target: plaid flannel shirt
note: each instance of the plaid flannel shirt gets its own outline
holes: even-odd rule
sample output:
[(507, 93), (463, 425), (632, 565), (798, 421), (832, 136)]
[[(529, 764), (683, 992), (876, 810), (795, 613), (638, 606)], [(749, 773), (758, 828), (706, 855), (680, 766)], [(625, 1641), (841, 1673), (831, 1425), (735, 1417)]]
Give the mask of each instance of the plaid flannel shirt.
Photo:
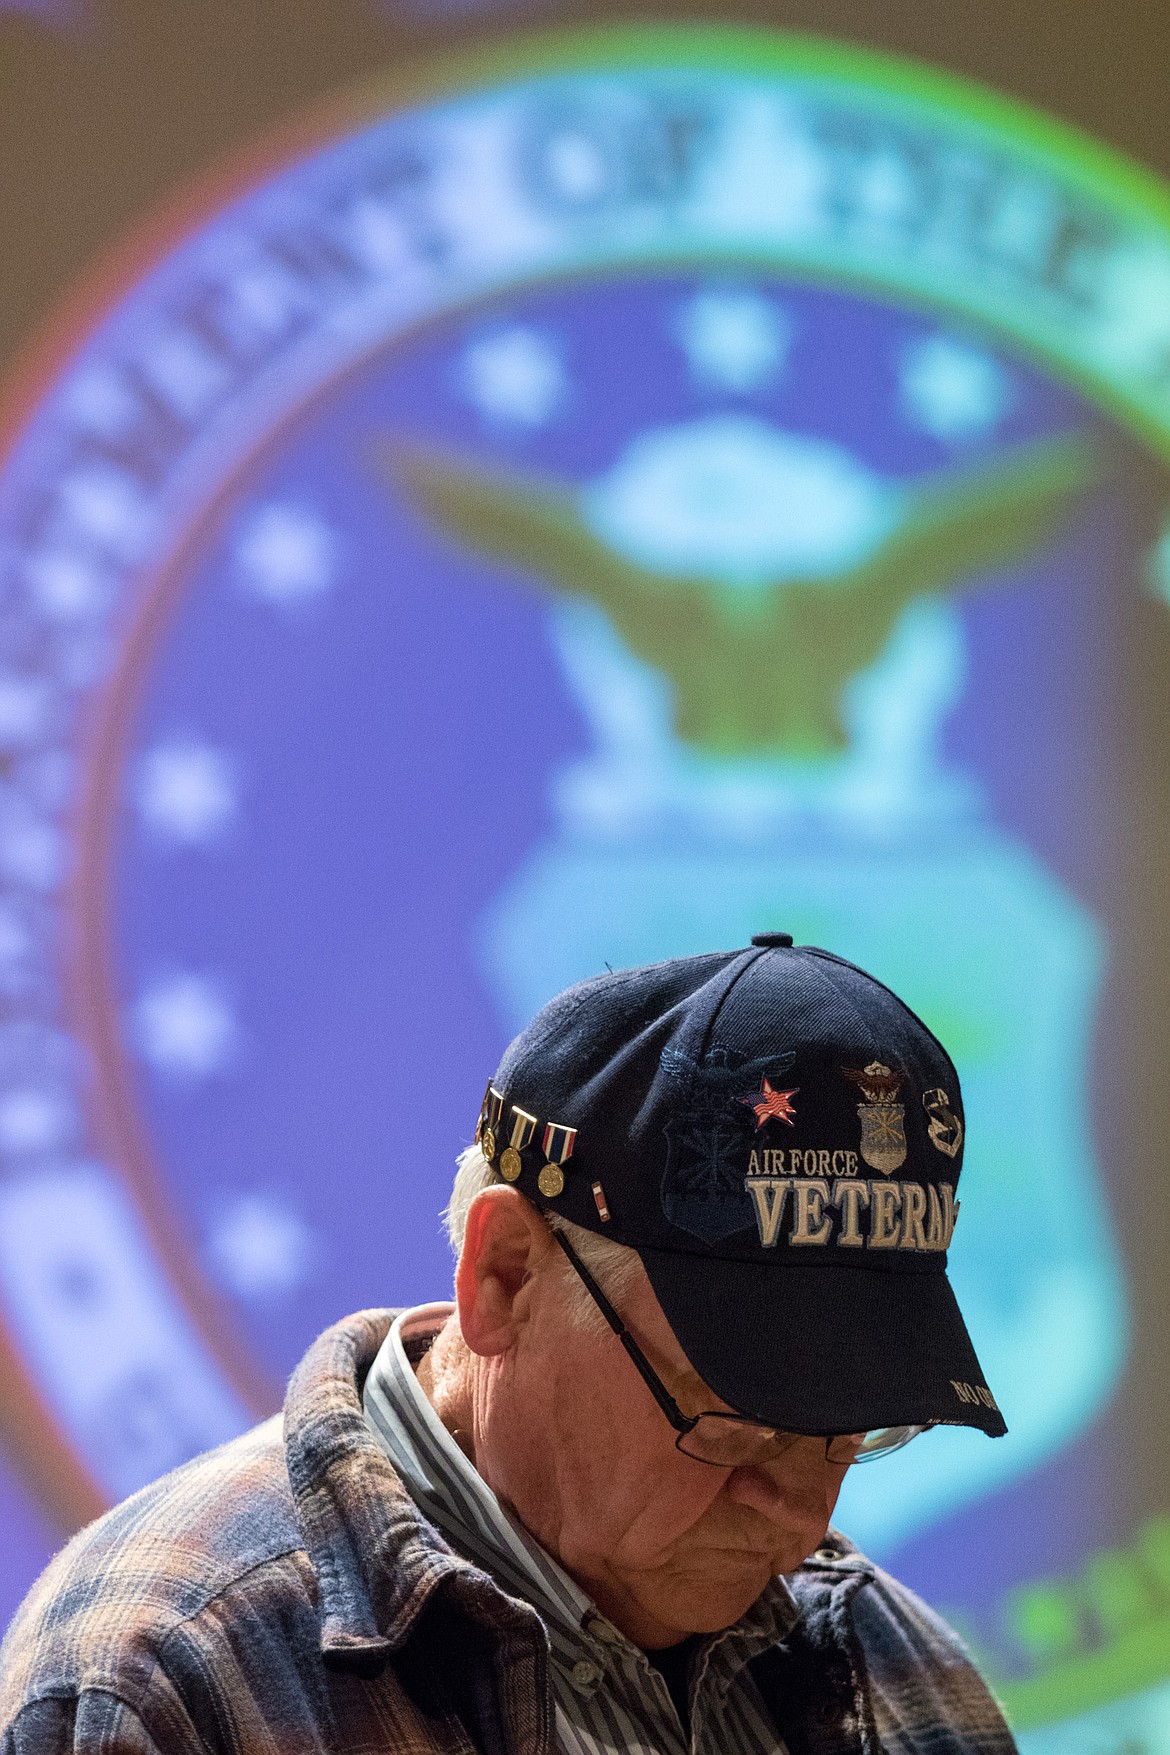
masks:
[[(554, 1723), (547, 1636), (539, 1615), (452, 1551), (416, 1508), (364, 1422), (359, 1387), (395, 1313), (377, 1310), (351, 1317), (319, 1337), (290, 1382), (282, 1433), (277, 1418), (147, 1487), (74, 1538), (33, 1587), (0, 1649), (0, 1750), (6, 1755), (359, 1755), (553, 1755)], [(918, 1600), (832, 1534), (789, 1581), (802, 1613), (786, 1639), (754, 1660), (753, 1673), (791, 1755), (1011, 1755), (1015, 1745), (993, 1701), (950, 1630)]]

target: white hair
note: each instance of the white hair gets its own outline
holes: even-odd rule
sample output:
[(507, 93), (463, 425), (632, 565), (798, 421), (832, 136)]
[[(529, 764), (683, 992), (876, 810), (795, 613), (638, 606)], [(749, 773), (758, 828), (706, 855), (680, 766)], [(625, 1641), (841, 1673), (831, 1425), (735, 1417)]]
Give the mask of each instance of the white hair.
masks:
[[(619, 1307), (622, 1299), (632, 1288), (643, 1268), (635, 1250), (614, 1242), (548, 1211), (543, 1213), (551, 1229), (564, 1235), (612, 1302)], [(467, 1219), (472, 1202), (482, 1190), (503, 1182), (497, 1170), (487, 1162), (477, 1142), (460, 1153), (450, 1200), (443, 1216), (450, 1242), (457, 1259), (462, 1250)], [(565, 1295), (572, 1319), (583, 1327), (607, 1328), (605, 1318), (567, 1258), (559, 1263), (563, 1269)]]

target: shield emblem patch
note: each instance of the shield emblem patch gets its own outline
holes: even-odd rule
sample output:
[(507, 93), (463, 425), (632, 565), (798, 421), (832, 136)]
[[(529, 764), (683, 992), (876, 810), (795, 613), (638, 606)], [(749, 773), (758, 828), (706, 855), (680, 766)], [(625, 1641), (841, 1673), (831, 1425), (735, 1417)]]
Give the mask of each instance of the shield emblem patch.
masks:
[(861, 1125), (860, 1154), (866, 1163), (883, 1174), (890, 1175), (904, 1163), (907, 1147), (903, 1124), (904, 1106), (896, 1103), (864, 1103), (857, 1106)]
[(896, 1101), (902, 1082), (901, 1076), (876, 1060), (861, 1070), (842, 1068), (843, 1074), (860, 1089), (865, 1100), (856, 1108), (861, 1124), (860, 1155), (867, 1164), (884, 1175), (890, 1175), (904, 1163), (908, 1151), (904, 1128), (904, 1105)]

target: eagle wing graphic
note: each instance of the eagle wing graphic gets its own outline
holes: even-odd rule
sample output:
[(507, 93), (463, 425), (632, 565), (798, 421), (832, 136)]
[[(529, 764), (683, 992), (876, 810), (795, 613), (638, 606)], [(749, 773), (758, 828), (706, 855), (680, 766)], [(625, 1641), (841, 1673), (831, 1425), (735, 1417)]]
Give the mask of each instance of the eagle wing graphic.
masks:
[(502, 469), (395, 437), (377, 446), (377, 463), (388, 479), (441, 530), (477, 553), (505, 563), (548, 592), (593, 601), (605, 610), (631, 651), (669, 676), (674, 688), (676, 731), (685, 740), (715, 754), (814, 756), (840, 751), (846, 740), (838, 705), (846, 681), (877, 659), (903, 606), (920, 595), (954, 591), (1041, 548), (1056, 532), (1099, 467), (1092, 447), (1075, 436), (1025, 443), (990, 463), (943, 472), (911, 490), (905, 515), (871, 555), (831, 576), (778, 578), (754, 590), (651, 571), (615, 553), (587, 528), (574, 489), (534, 474)]

